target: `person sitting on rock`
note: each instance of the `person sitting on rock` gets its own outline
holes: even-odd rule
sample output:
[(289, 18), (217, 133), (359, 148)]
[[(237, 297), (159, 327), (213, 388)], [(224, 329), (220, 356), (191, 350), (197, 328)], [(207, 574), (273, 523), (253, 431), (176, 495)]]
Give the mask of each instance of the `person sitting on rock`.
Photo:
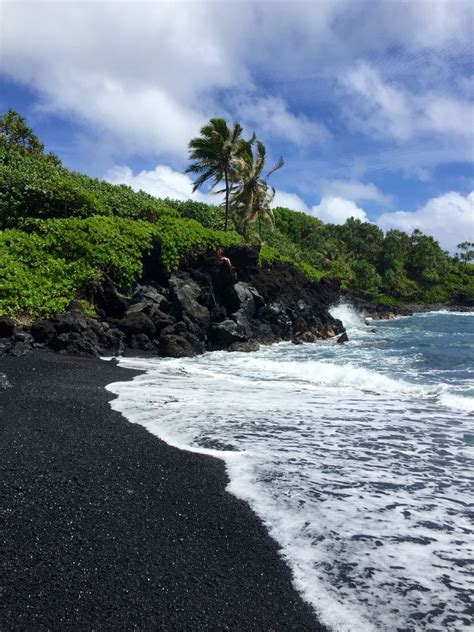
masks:
[(230, 269), (234, 270), (234, 267), (231, 262), (229, 258), (224, 256), (223, 253), (221, 246), (216, 249), (216, 256), (219, 260), (220, 261), (226, 263), (229, 267)]

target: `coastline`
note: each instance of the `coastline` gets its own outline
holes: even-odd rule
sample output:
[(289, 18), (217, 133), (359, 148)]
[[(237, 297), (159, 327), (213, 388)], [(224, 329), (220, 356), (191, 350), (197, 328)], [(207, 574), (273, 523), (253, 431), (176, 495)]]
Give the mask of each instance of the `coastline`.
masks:
[(138, 373), (98, 359), (55, 354), (44, 351), (18, 357), (0, 357), (0, 372), (8, 377), (0, 383), (1, 457), (4, 485), (1, 497), (4, 519), (5, 556), (2, 562), (2, 600), (0, 622), (1, 629), (41, 630), (45, 629), (156, 630), (325, 630), (293, 587), (290, 571), (278, 554), (278, 546), (248, 506), (224, 490), (228, 481), (223, 461), (172, 448), (109, 407), (113, 395), (104, 389), (108, 383), (131, 379)]

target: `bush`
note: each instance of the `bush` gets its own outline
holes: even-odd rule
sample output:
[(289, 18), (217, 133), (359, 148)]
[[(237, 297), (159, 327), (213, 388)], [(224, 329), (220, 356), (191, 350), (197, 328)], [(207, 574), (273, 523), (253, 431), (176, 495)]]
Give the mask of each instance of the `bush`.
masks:
[(299, 261), (281, 254), (278, 250), (267, 245), (263, 244), (260, 248), (258, 262), (260, 266), (265, 265), (270, 265), (276, 261), (293, 265), (301, 271), (309, 281), (319, 281), (324, 275), (324, 273), (318, 270), (309, 264), (303, 261)]
[(72, 172), (41, 155), (26, 154), (19, 151), (0, 150), (0, 229), (18, 227), (26, 218), (63, 218), (75, 217), (84, 218), (96, 215), (115, 216), (132, 219), (141, 219), (154, 222), (165, 216), (177, 216), (176, 212), (161, 201), (141, 191), (137, 193), (125, 185), (114, 185)]
[(38, 235), (25, 233), (14, 229), (0, 232), (0, 312), (11, 316), (28, 315), (34, 317), (45, 316), (62, 312), (71, 300), (76, 296), (78, 289), (93, 278), (94, 270), (82, 261), (75, 261), (68, 263), (63, 259), (54, 256), (49, 252), (47, 242)]
[(213, 231), (204, 227), (196, 221), (176, 218), (163, 218), (159, 225), (158, 230), (162, 243), (162, 265), (167, 273), (177, 269), (186, 258), (191, 258), (208, 250), (215, 250), (218, 246), (227, 247), (237, 245), (242, 242), (242, 237), (234, 232)]
[(224, 217), (225, 213), (223, 208), (215, 205), (210, 205), (192, 200), (180, 201), (167, 198), (163, 201), (167, 206), (174, 209), (182, 218), (195, 220), (207, 228), (215, 230), (222, 230), (224, 226)]

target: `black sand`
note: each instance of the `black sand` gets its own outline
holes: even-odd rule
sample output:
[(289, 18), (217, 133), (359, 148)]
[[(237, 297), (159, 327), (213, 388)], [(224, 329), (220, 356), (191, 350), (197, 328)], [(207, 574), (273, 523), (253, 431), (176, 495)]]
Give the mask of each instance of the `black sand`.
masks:
[(186, 453), (170, 447), (110, 409), (108, 402), (113, 396), (103, 388), (108, 383), (132, 378), (134, 373), (100, 360), (44, 354), (0, 359), (0, 373), (6, 374), (12, 388), (3, 388), (0, 374), (1, 559), (0, 564), (0, 631), (97, 631), (165, 630), (172, 632), (188, 630), (291, 631), (322, 630), (312, 611), (293, 589), (289, 570), (279, 557), (276, 545), (247, 505), (225, 492), (227, 479), (222, 462), (208, 457)]

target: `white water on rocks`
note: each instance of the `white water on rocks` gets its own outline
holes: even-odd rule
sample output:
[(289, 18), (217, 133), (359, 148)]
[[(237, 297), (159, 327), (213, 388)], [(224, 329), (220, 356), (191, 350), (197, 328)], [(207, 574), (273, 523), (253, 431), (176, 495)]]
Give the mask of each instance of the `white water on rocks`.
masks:
[(457, 631), (472, 630), (473, 558), (474, 392), (472, 378), (472, 314), (430, 313), (367, 325), (351, 307), (343, 305), (331, 310), (347, 326), (350, 342), (344, 346), (328, 342), (311, 345), (278, 344), (250, 354), (218, 352), (187, 359), (121, 359), (122, 365), (147, 371), (133, 380), (108, 386), (119, 397), (110, 403), (127, 417), (176, 447), (213, 454), (225, 460), (230, 480), (228, 491), (248, 501), (282, 547), (282, 554), (293, 571), (295, 586), (314, 607), (320, 619), (334, 630), (357, 632), (404, 630)]

